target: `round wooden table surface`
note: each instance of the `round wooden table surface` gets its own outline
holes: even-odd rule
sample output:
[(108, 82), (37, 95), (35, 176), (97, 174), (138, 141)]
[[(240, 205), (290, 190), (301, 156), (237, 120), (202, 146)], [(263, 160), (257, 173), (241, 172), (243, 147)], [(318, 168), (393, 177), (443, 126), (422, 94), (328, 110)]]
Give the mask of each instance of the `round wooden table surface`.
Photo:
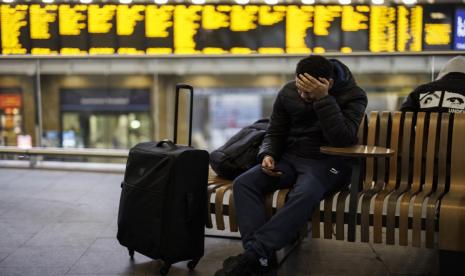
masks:
[(394, 155), (395, 151), (387, 148), (374, 146), (358, 145), (348, 147), (332, 147), (326, 146), (320, 147), (320, 151), (325, 154), (342, 156), (353, 157), (388, 157)]

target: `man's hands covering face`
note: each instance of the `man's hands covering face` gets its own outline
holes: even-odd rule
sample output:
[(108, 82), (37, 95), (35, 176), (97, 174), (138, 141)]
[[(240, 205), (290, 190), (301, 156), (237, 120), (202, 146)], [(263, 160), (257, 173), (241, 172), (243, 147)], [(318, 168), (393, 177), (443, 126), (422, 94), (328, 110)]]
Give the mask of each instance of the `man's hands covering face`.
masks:
[(321, 77), (317, 79), (313, 77), (307, 73), (299, 74), (296, 78), (296, 85), (299, 93), (302, 98), (307, 101), (311, 101), (318, 100), (328, 95), (329, 90), (332, 83), (327, 79)]

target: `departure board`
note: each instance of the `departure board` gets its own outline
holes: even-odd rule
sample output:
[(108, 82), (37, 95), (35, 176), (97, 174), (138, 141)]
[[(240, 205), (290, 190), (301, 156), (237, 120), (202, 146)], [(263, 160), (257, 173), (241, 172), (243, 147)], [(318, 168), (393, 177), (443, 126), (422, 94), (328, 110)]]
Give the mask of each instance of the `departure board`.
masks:
[(175, 6), (171, 5), (156, 6), (154, 5), (147, 5), (145, 15), (145, 32), (146, 54), (169, 54), (173, 53), (173, 17)]
[(330, 51), (339, 51), (341, 47), (341, 26), (342, 6), (331, 5), (329, 6), (318, 5), (315, 7), (314, 24), (314, 39), (315, 43), (314, 52), (317, 53), (322, 53)]
[(397, 52), (403, 52), (407, 51), (412, 52), (420, 52), (422, 49), (422, 42), (423, 20), (423, 8), (420, 6), (411, 7), (401, 6), (397, 6)]
[(342, 10), (342, 21), (341, 25), (342, 33), (342, 43), (341, 52), (348, 53), (355, 51), (368, 51), (369, 24), (370, 14), (370, 7), (366, 5), (361, 5), (359, 6), (344, 6)]
[(450, 50), (452, 47), (452, 40), (453, 18), (453, 8), (449, 6), (439, 5), (428, 5), (423, 8), (424, 27), (423, 36), (423, 50)]
[(258, 44), (258, 53), (263, 54), (280, 54), (285, 53), (285, 26), (286, 6), (279, 6), (281, 5), (273, 6), (264, 5), (259, 7), (258, 26), (259, 41)]
[(86, 54), (88, 51), (88, 46), (87, 39), (88, 41), (87, 28), (87, 5), (75, 5), (63, 4), (59, 6), (59, 14), (58, 18), (59, 24), (59, 32), (61, 48), (60, 51), (61, 54)]
[(35, 2), (27, 4), (0, 4), (0, 42), (2, 54), (65, 55), (88, 54), (126, 54), (131, 55), (158, 54), (302, 54), (336, 52), (346, 53), (369, 52), (373, 53), (396, 52), (414, 52), (440, 50), (465, 50), (465, 7), (458, 4), (388, 5), (347, 5), (325, 4), (308, 5), (222, 4), (170, 4), (166, 5), (146, 4), (117, 4), (113, 3), (87, 4), (48, 4)]
[(285, 40), (286, 48), (286, 52), (292, 54), (305, 54), (310, 53), (313, 46), (313, 28), (314, 6), (303, 6), (291, 5), (287, 7), (286, 22), (286, 28), (285, 32), (286, 36)]
[(245, 54), (256, 53), (258, 49), (258, 39), (257, 41), (258, 33), (258, 14), (259, 6), (253, 5), (248, 5), (244, 6), (240, 5), (233, 5), (230, 16), (231, 18), (230, 31), (231, 29), (231, 53), (236, 54)]
[(145, 54), (145, 50), (146, 48), (144, 36), (145, 32), (145, 5), (118, 5), (117, 10), (116, 25), (117, 23), (116, 31), (118, 38), (118, 54)]
[(370, 33), (369, 47), (370, 51), (375, 53), (384, 52), (394, 52), (396, 48), (396, 7), (384, 6), (372, 6), (370, 14)]
[(198, 47), (196, 43), (201, 22), (201, 16), (202, 6), (196, 5), (187, 6), (185, 5), (176, 5), (174, 13), (174, 45), (175, 53), (182, 54), (191, 54), (200, 53), (200, 49)]
[(198, 34), (196, 43), (199, 48), (203, 49), (202, 52), (206, 54), (218, 54), (229, 53), (231, 46), (230, 15), (232, 8), (230, 5), (206, 5), (203, 7), (202, 14), (201, 27)]
[(2, 54), (26, 54), (30, 52), (30, 42), (28, 12), (28, 5), (12, 5), (2, 4), (0, 8), (1, 24), (0, 30), (1, 32), (1, 36)]
[(30, 25), (31, 50), (31, 54), (58, 54), (59, 52), (58, 18), (58, 5), (52, 4), (34, 4), (29, 7)]
[(88, 6), (88, 31), (89, 53), (92, 54), (115, 54), (117, 49), (116, 24), (116, 13), (117, 5), (109, 4), (102, 5), (92, 4)]

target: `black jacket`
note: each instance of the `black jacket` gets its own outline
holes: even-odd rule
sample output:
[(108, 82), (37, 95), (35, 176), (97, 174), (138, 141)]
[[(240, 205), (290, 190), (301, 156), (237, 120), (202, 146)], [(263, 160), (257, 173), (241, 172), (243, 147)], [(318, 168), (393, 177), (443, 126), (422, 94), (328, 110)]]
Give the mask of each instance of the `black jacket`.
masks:
[(305, 102), (299, 95), (294, 81), (289, 82), (283, 86), (279, 92), (275, 101), (268, 129), (258, 155), (259, 163), (266, 154), (271, 156), (278, 161), (284, 152), (307, 158), (318, 158), (322, 156), (318, 148), (323, 145), (338, 146), (348, 146), (356, 143), (358, 127), (364, 114), (367, 103), (366, 93), (357, 85), (349, 69), (343, 64), (336, 60), (331, 60), (334, 66), (334, 83), (327, 96), (311, 103)]
[(421, 111), (432, 112), (461, 112), (459, 113), (465, 112), (465, 73), (452, 72), (435, 81), (421, 85), (409, 94), (401, 108), (402, 111), (408, 111), (417, 112)]

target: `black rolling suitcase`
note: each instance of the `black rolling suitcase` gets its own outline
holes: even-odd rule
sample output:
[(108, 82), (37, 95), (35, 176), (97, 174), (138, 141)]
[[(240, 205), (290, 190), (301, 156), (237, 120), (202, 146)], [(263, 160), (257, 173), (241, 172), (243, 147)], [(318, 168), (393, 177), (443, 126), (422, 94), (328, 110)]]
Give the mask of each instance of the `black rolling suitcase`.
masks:
[(133, 258), (135, 251), (151, 258), (164, 260), (164, 264), (160, 271), (163, 276), (167, 274), (172, 263), (189, 260), (188, 267), (193, 270), (204, 253), (204, 241), (206, 210), (209, 155), (207, 151), (195, 149), (189, 146), (182, 146), (176, 145), (177, 132), (178, 106), (180, 89), (189, 89), (190, 97), (189, 145), (191, 145), (193, 89), (190, 85), (176, 85), (175, 129), (174, 142), (168, 141), (139, 143), (130, 150), (126, 167), (119, 207), (117, 238), (120, 244), (128, 248), (130, 257)]

